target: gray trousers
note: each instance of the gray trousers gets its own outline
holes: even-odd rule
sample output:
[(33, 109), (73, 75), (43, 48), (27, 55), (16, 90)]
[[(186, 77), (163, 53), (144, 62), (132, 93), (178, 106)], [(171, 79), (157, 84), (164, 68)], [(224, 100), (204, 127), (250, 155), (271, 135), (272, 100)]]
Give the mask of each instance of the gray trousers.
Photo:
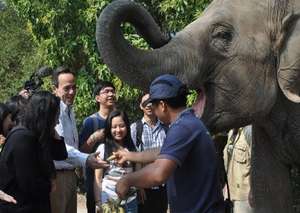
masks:
[(76, 213), (77, 211), (77, 201), (76, 180), (76, 176), (75, 171), (59, 171), (57, 172), (56, 183), (56, 190), (50, 194), (51, 198), (51, 211), (54, 213)]

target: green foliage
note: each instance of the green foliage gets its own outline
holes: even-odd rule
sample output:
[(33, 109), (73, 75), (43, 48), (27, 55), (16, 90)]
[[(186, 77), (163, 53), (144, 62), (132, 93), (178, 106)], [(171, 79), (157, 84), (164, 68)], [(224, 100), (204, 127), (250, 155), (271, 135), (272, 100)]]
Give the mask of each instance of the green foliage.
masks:
[[(136, 119), (140, 111), (138, 107), (137, 98), (141, 93), (141, 91), (131, 88), (111, 73), (101, 60), (97, 48), (95, 37), (96, 19), (99, 15), (101, 11), (110, 1), (106, 0), (43, 0), (10, 0), (7, 2), (12, 3), (19, 16), (26, 21), (27, 30), (38, 45), (37, 50), (31, 54), (32, 60), (37, 64), (42, 65), (41, 63), (55, 67), (62, 65), (68, 65), (78, 72), (78, 77), (77, 81), (78, 85), (77, 96), (75, 102), (77, 118), (80, 123), (83, 118), (96, 110), (94, 99), (91, 95), (95, 82), (99, 79), (111, 81), (116, 85), (118, 96), (118, 103), (119, 107), (127, 112), (132, 121)], [(175, 32), (180, 30), (185, 26), (196, 18), (206, 6), (210, 0), (195, 0), (191, 1), (185, 0), (138, 0), (144, 5), (164, 31), (168, 31)], [(143, 39), (139, 37), (131, 26), (126, 23), (123, 27), (123, 32), (127, 40), (137, 47), (147, 49), (149, 47)], [(193, 96), (189, 100), (189, 104), (193, 101)], [(34, 65), (29, 63), (28, 67), (34, 67)], [(49, 81), (46, 86), (46, 88), (50, 88)]]
[(197, 92), (195, 90), (191, 90), (190, 93), (187, 98), (187, 106), (191, 107), (196, 100), (197, 96)]
[(0, 86), (0, 100), (2, 101), (6, 100), (10, 96), (16, 94), (18, 88), (22, 87), (22, 84), (26, 77), (30, 75), (28, 62), (29, 59), (33, 53), (36, 46), (29, 32), (26, 31), (26, 22), (22, 21), (16, 14), (14, 10), (8, 5), (4, 10), (0, 11), (0, 41), (1, 45), (0, 52), (0, 75), (2, 80)]
[(165, 25), (170, 31), (174, 31), (175, 32), (182, 29), (183, 28), (189, 23), (195, 20), (207, 5), (209, 4), (210, 0), (195, 0), (191, 1), (185, 0), (162, 0), (159, 6), (161, 13), (165, 14), (164, 19), (165, 17)]

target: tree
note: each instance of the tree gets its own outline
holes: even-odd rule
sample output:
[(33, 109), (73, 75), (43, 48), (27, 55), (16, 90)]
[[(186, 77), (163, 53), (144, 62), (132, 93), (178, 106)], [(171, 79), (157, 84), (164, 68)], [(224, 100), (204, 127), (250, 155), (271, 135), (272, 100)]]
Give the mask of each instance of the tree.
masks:
[[(90, 94), (94, 83), (99, 79), (109, 80), (115, 83), (119, 96), (119, 104), (120, 108), (128, 112), (132, 120), (139, 116), (135, 112), (139, 112), (137, 101), (137, 97), (141, 92), (128, 86), (110, 72), (102, 62), (97, 49), (95, 38), (96, 19), (102, 10), (110, 1), (106, 0), (88, 0), (84, 1), (80, 0), (9, 0), (13, 5), (19, 16), (26, 20), (38, 44), (43, 46), (44, 50), (46, 50), (45, 63), (50, 66), (54, 67), (64, 64), (71, 66), (74, 70), (78, 71), (78, 93), (75, 104), (77, 117), (80, 123), (83, 118), (95, 110), (95, 105)], [(140, 1), (151, 13), (162, 28), (166, 31), (176, 32), (195, 19), (197, 14), (201, 12), (210, 0), (195, 0), (191, 1), (179, 0), (165, 0), (161, 1), (155, 0)], [(136, 46), (144, 48), (149, 48), (143, 39), (138, 36), (132, 27), (124, 25), (123, 30), (125, 37)]]
[(32, 36), (27, 30), (26, 22), (22, 21), (17, 15), (13, 8), (9, 5), (8, 5), (0, 11), (0, 40), (1, 44), (0, 53), (0, 73), (2, 81), (0, 85), (0, 100), (2, 101), (6, 100), (10, 96), (16, 94), (19, 88), (21, 88), (24, 81), (30, 74), (30, 69), (29, 62), (31, 58), (35, 51), (36, 45)]

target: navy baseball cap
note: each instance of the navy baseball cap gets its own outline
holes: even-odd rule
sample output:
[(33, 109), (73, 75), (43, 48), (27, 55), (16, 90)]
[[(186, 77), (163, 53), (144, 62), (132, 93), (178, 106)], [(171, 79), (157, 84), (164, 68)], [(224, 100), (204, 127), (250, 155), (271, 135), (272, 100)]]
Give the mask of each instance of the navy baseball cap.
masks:
[(172, 98), (177, 97), (178, 95), (179, 90), (184, 86), (185, 86), (176, 76), (169, 74), (165, 74), (158, 77), (154, 80), (152, 82), (150, 86), (150, 93), (149, 91), (150, 97), (148, 102), (153, 102), (153, 100), (158, 100)]

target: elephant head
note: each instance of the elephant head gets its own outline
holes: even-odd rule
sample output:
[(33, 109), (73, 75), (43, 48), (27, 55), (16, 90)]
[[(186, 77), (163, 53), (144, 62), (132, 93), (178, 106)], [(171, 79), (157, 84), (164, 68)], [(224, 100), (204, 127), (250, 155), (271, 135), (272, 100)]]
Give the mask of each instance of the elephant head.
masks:
[[(297, 1), (279, 0), (214, 0), (208, 7), (201, 16), (171, 38), (162, 33), (148, 12), (136, 3), (125, 0), (117, 0), (108, 5), (102, 12), (97, 23), (96, 37), (101, 57), (111, 70), (131, 85), (147, 90), (150, 83), (156, 76), (165, 73), (173, 73), (191, 88), (197, 90), (198, 96), (194, 109), (211, 131), (222, 131), (269, 119), (280, 98), (292, 104), (300, 103), (300, 49), (298, 45), (300, 41), (300, 22), (298, 12), (300, 12), (300, 5)], [(154, 49), (148, 50), (138, 49), (127, 42), (122, 33), (120, 25), (125, 22), (131, 23), (150, 45)], [(275, 157), (269, 152), (270, 161)], [(272, 132), (266, 138), (271, 141)], [(283, 174), (282, 179), (288, 176)], [(300, 143), (299, 136), (296, 141)], [(290, 212), (282, 210), (277, 212)], [(265, 147), (260, 150), (266, 151)], [(267, 178), (262, 183), (266, 183)]]
[[(197, 90), (200, 94), (194, 108), (200, 115), (206, 99), (203, 118), (206, 124), (212, 130), (218, 131), (248, 124), (257, 118), (267, 115), (274, 104), (280, 89), (291, 101), (300, 102), (299, 65), (297, 60), (299, 52), (296, 44), (300, 38), (292, 35), (299, 32), (297, 19), (288, 2), (278, 0), (268, 1), (214, 0), (201, 17), (190, 24), (172, 38), (162, 34), (149, 13), (133, 1), (119, 0), (112, 3), (101, 13), (97, 25), (97, 41), (101, 56), (110, 69), (130, 84), (146, 90), (150, 82), (158, 75), (165, 73), (172, 73), (176, 75), (193, 89)], [(125, 40), (119, 26), (125, 22), (130, 22), (154, 49), (150, 50), (137, 49)]]

